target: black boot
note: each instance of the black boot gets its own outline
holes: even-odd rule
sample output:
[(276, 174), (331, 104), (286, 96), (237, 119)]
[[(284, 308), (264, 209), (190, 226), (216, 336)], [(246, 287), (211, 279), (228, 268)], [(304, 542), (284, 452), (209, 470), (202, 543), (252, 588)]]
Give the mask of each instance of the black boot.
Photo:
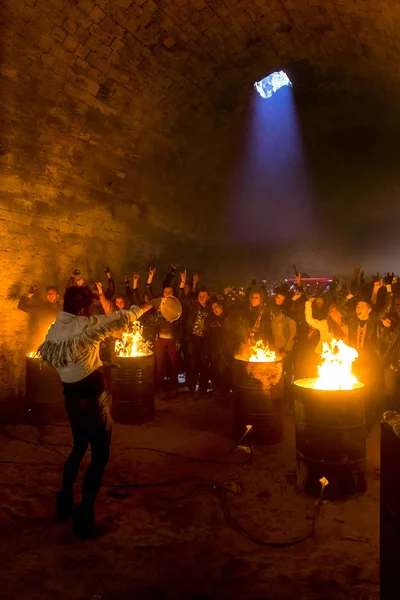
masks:
[(61, 523), (65, 523), (72, 517), (74, 509), (74, 503), (73, 496), (72, 492), (67, 492), (62, 489), (56, 493), (56, 520)]
[(72, 528), (75, 535), (80, 538), (85, 539), (95, 538), (99, 536), (99, 532), (96, 526), (94, 515), (94, 507), (81, 504), (76, 507), (73, 516), (73, 526)]

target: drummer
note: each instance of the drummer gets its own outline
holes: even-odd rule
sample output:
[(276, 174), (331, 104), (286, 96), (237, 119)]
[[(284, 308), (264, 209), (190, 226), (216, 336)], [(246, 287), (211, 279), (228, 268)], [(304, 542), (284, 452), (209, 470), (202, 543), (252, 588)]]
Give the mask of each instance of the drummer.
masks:
[[(174, 390), (178, 385), (178, 374), (179, 354), (182, 341), (183, 332), (181, 315), (182, 313), (182, 307), (180, 301), (173, 296), (173, 288), (168, 286), (164, 288), (163, 297), (159, 299), (159, 304), (155, 326), (156, 331), (155, 354), (156, 385), (161, 388), (167, 377), (169, 380), (169, 387)], [(168, 303), (164, 300), (168, 298)]]

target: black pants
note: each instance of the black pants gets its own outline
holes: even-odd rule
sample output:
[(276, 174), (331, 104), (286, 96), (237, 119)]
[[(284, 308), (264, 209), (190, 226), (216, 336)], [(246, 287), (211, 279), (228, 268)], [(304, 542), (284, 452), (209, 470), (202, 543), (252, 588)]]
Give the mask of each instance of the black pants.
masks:
[(72, 494), (73, 487), (77, 477), (81, 462), (90, 444), (91, 452), (91, 462), (84, 476), (82, 490), (82, 505), (92, 508), (101, 484), (103, 474), (110, 455), (111, 429), (111, 420), (106, 393), (102, 382), (100, 373), (96, 372), (78, 384), (64, 384), (65, 403), (73, 437), (73, 448), (65, 463), (63, 473), (63, 493)]
[[(293, 352), (288, 352), (286, 357), (283, 362), (284, 389), (285, 399), (287, 405), (291, 407), (293, 402), (293, 388), (292, 384), (293, 372)], [(279, 350), (283, 352), (283, 349)]]
[(226, 358), (223, 353), (222, 349), (218, 349), (210, 351), (210, 372), (211, 378), (216, 389), (221, 392), (225, 397), (229, 396), (232, 383), (232, 361), (231, 357)]
[(186, 384), (190, 392), (194, 392), (198, 382), (199, 384), (199, 393), (206, 393), (208, 388), (209, 372), (209, 368), (207, 358), (205, 354), (205, 342), (204, 338), (195, 335), (191, 335), (187, 351), (187, 361)]

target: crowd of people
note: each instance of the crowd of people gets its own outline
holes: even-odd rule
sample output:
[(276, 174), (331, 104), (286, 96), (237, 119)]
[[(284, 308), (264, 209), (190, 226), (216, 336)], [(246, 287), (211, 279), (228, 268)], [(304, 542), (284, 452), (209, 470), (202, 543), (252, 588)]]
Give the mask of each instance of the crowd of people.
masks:
[[(62, 489), (56, 494), (57, 518), (62, 522), (73, 516), (73, 529), (80, 538), (97, 536), (94, 515), (94, 503), (110, 453), (111, 427), (105, 382), (101, 369), (113, 338), (137, 319), (142, 324), (144, 338), (154, 346), (155, 378), (158, 386), (178, 387), (178, 371), (184, 372), (187, 389), (200, 398), (209, 393), (210, 380), (214, 392), (229, 400), (232, 384), (232, 368), (235, 355), (260, 342), (270, 347), (283, 362), (286, 405), (290, 411), (293, 379), (317, 376), (323, 343), (341, 340), (357, 350), (358, 358), (354, 367), (357, 377), (365, 385), (367, 418), (370, 424), (383, 408), (397, 408), (400, 353), (400, 286), (394, 274), (381, 277), (377, 273), (368, 283), (358, 268), (351, 279), (311, 279), (299, 273), (293, 278), (274, 285), (253, 280), (246, 289), (229, 286), (219, 293), (212, 293), (201, 283), (197, 272), (190, 278), (174, 264), (165, 277), (159, 292), (152, 287), (156, 269), (150, 268), (144, 286), (140, 286), (139, 274), (135, 273), (131, 281), (125, 276), (123, 293), (117, 293), (109, 268), (104, 269), (108, 286), (104, 289), (100, 280), (87, 286), (77, 270), (69, 278), (61, 305), (56, 286), (47, 286), (45, 301), (38, 298), (38, 288), (33, 285), (17, 306), (33, 317), (30, 345), (45, 362), (58, 370), (62, 382), (74, 443), (73, 448), (64, 466)], [(74, 510), (73, 488), (82, 459), (89, 445), (92, 452), (91, 462), (83, 480), (82, 501)], [(159, 307), (173, 296), (180, 300), (180, 318), (168, 319)]]
[[(286, 397), (290, 406), (292, 379), (316, 376), (323, 343), (338, 339), (355, 348), (359, 355), (354, 368), (358, 377), (376, 397), (386, 397), (389, 404), (395, 405), (397, 394), (397, 376), (400, 357), (400, 286), (394, 276), (387, 274), (383, 279), (377, 274), (368, 282), (358, 268), (350, 281), (343, 279), (312, 280), (299, 274), (274, 286), (264, 280), (259, 286), (254, 278), (247, 288), (226, 287), (223, 291), (211, 293), (201, 282), (197, 272), (189, 279), (186, 270), (179, 271), (178, 265), (172, 264), (158, 291), (154, 286), (155, 268), (150, 268), (143, 286), (136, 271), (131, 280), (125, 276), (123, 293), (116, 292), (114, 280), (109, 269), (105, 269), (107, 287), (99, 281), (92, 283), (96, 298), (91, 314), (110, 314), (133, 305), (139, 306), (160, 297), (176, 296), (182, 304), (182, 316), (172, 323), (165, 319), (159, 310), (148, 311), (140, 318), (145, 339), (151, 343), (155, 354), (155, 380), (158, 387), (170, 389), (178, 388), (178, 373), (184, 373), (187, 389), (201, 397), (208, 394), (210, 381), (214, 392), (228, 399), (232, 385), (232, 360), (245, 344), (254, 344), (261, 339), (283, 359), (286, 384)], [(27, 295), (21, 298), (18, 308), (31, 313), (35, 321), (30, 346), (36, 349), (44, 333), (62, 307), (56, 286), (47, 287), (45, 301), (37, 301), (37, 287), (32, 286)], [(77, 269), (69, 279), (66, 287), (84, 286), (84, 280)], [(111, 346), (106, 343), (102, 351), (103, 359), (111, 360)], [(38, 325), (46, 321), (46, 328)]]

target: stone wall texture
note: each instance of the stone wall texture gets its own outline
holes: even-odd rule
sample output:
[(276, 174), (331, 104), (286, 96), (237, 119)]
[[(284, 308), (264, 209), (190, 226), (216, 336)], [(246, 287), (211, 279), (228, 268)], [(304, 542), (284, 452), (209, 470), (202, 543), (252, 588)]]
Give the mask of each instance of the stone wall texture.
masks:
[(121, 274), (165, 259), (164, 248), (206, 243), (219, 233), (216, 224), (204, 215), (210, 215), (221, 189), (221, 174), (232, 166), (226, 160), (240, 134), (241, 116), (254, 82), (274, 70), (286, 67), (297, 87), (315, 95), (376, 94), (376, 81), (382, 93), (397, 100), (400, 80), (399, 55), (400, 6), (397, 0), (158, 0), (3, 0), (0, 9), (0, 242), (2, 273), (0, 281), (0, 397), (7, 398), (23, 394), (26, 317), (16, 309), (17, 300), (33, 282), (62, 284), (72, 268), (79, 267), (88, 280), (98, 277), (107, 263)]

